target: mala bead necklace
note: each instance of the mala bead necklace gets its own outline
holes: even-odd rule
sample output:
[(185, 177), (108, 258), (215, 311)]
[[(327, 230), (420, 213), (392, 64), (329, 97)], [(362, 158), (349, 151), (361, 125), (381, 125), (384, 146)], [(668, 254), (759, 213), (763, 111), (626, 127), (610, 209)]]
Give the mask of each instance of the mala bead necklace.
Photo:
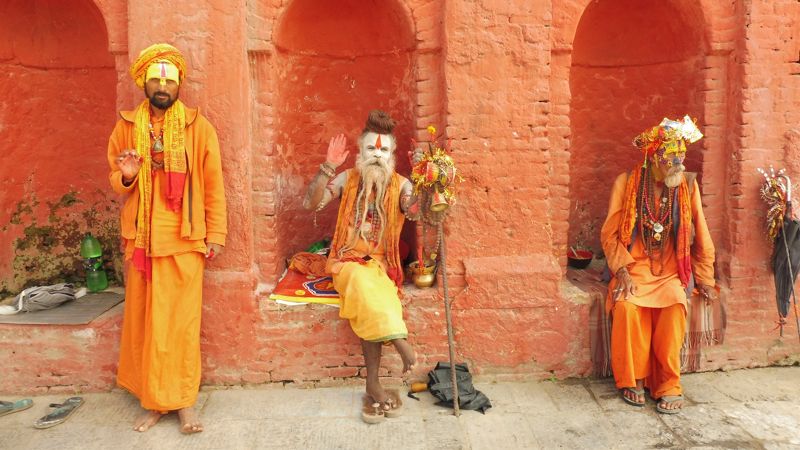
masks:
[[(640, 233), (643, 240), (645, 252), (649, 256), (651, 273), (656, 276), (662, 275), (664, 266), (663, 261), (664, 256), (663, 249), (672, 227), (672, 213), (676, 189), (664, 186), (658, 210), (654, 207), (656, 201), (652, 173), (648, 171), (640, 189), (641, 194), (639, 203)], [(654, 263), (657, 256), (659, 260), (658, 268), (654, 271)]]
[(364, 232), (368, 239), (372, 244), (376, 244), (379, 236), (382, 225), (375, 203), (371, 201), (367, 208), (367, 214), (363, 224), (361, 221), (362, 212), (361, 205), (357, 205), (355, 215), (356, 213), (355, 229)]

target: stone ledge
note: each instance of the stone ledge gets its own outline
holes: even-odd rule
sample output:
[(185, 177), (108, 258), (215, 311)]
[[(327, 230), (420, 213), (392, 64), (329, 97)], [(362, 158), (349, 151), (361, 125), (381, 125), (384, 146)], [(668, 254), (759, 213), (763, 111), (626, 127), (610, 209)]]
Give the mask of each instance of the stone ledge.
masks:
[(527, 256), (501, 256), (470, 258), (464, 260), (465, 272), (464, 279), (469, 288), (469, 295), (453, 305), (455, 309), (500, 309), (542, 307), (554, 306), (560, 302), (560, 285), (562, 274), (555, 258), (550, 254), (534, 254)]
[(0, 325), (0, 360), (4, 361), (4, 373), (8, 376), (0, 377), (0, 392), (11, 393), (18, 395), (29, 393), (43, 393), (53, 389), (67, 390), (73, 392), (105, 391), (114, 385), (124, 306), (124, 302), (113, 307), (88, 324), (80, 325), (28, 325), (6, 324)]

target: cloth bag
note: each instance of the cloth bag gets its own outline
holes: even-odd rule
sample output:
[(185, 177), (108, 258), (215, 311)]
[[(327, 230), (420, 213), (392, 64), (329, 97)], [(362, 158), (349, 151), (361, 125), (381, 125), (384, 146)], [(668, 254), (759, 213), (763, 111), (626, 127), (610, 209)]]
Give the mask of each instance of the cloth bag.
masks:
[[(456, 364), (456, 382), (458, 387), (459, 403), (459, 408), (467, 410), (477, 410), (484, 414), (492, 406), (488, 398), (482, 393), (474, 388), (472, 381), (472, 377), (466, 363)], [(453, 407), (453, 395), (451, 371), (449, 363), (442, 362), (438, 362), (436, 366), (428, 375), (429, 380), (428, 385), (429, 392), (440, 401), (436, 404)]]
[(47, 286), (37, 286), (26, 289), (21, 292), (13, 305), (0, 306), (0, 315), (12, 315), (21, 312), (30, 312), (50, 309), (58, 306), (66, 302), (71, 301), (84, 295), (86, 291), (83, 287), (76, 293), (72, 284), (64, 283)]

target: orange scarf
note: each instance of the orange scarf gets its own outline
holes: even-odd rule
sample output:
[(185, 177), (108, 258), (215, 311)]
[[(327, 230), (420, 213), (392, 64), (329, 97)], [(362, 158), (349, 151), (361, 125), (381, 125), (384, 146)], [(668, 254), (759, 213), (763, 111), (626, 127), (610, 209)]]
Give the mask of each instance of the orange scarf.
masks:
[[(679, 186), (675, 205), (672, 212), (675, 225), (674, 229), (676, 237), (675, 241), (678, 270), (679, 277), (683, 286), (688, 286), (692, 275), (690, 249), (692, 242), (691, 234), (693, 225), (688, 182), (684, 176)], [(632, 171), (627, 180), (622, 212), (623, 216), (619, 228), (619, 234), (620, 240), (626, 247), (630, 248), (636, 227), (640, 199), (639, 195), (643, 171), (642, 169)]]
[[(399, 243), (400, 234), (404, 221), (404, 216), (400, 210), (399, 204), (401, 176), (394, 172), (383, 200), (387, 217), (383, 236), (385, 253), (388, 268), (387, 274), (400, 290), (403, 280), (402, 264), (400, 260)], [(360, 175), (357, 169), (348, 170), (347, 182), (343, 188), (335, 232), (331, 246), (329, 258), (340, 259), (339, 250), (347, 243), (348, 233), (355, 221), (355, 205), (360, 185)]]
[[(151, 272), (150, 251), (151, 223), (153, 189), (150, 123), (150, 109), (148, 100), (144, 100), (137, 108), (134, 121), (134, 138), (135, 148), (142, 161), (142, 165), (138, 175), (139, 207), (137, 215), (137, 225), (133, 261), (136, 268), (150, 276)], [(163, 162), (167, 180), (166, 187), (167, 206), (171, 210), (177, 212), (181, 210), (183, 190), (187, 172), (187, 163), (185, 145), (186, 114), (184, 105), (178, 99), (165, 113), (163, 127)]]

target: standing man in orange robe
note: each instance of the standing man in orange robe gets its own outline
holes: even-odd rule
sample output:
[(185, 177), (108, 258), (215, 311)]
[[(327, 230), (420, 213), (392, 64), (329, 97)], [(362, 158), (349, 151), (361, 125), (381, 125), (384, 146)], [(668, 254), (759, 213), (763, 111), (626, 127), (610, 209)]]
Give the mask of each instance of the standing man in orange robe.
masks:
[(694, 143), (703, 136), (688, 115), (682, 121), (663, 120), (659, 125), (637, 136), (633, 142), (644, 154), (644, 163), (629, 173), (619, 174), (613, 186), (607, 218), (601, 232), (601, 242), (613, 277), (610, 284), (606, 308), (612, 312), (611, 363), (617, 388), (621, 390), (623, 400), (635, 406), (645, 406), (644, 388), (648, 388), (659, 413), (676, 414), (684, 404), (680, 382), (680, 353), (686, 330), (687, 296), (695, 287), (703, 297), (710, 298), (715, 284), (713, 266), (715, 253), (702, 208), (700, 192), (694, 174), (685, 173), (683, 163), (686, 153), (686, 142)]
[(215, 129), (196, 109), (187, 107), (178, 99), (180, 87), (186, 76), (186, 63), (180, 52), (169, 44), (155, 44), (143, 50), (129, 71), (138, 87), (143, 89), (146, 98), (134, 111), (122, 111), (109, 142), (110, 186), (125, 199), (121, 213), (121, 230), (126, 266), (126, 297), (117, 382), (139, 399), (144, 412), (135, 422), (134, 430), (142, 432), (153, 426), (163, 414), (177, 410), (182, 433), (201, 432), (203, 428), (193, 408), (197, 398), (201, 374), (200, 329), (203, 273), (206, 260), (211, 261), (222, 253), (227, 231), (226, 206), (219, 145)]

